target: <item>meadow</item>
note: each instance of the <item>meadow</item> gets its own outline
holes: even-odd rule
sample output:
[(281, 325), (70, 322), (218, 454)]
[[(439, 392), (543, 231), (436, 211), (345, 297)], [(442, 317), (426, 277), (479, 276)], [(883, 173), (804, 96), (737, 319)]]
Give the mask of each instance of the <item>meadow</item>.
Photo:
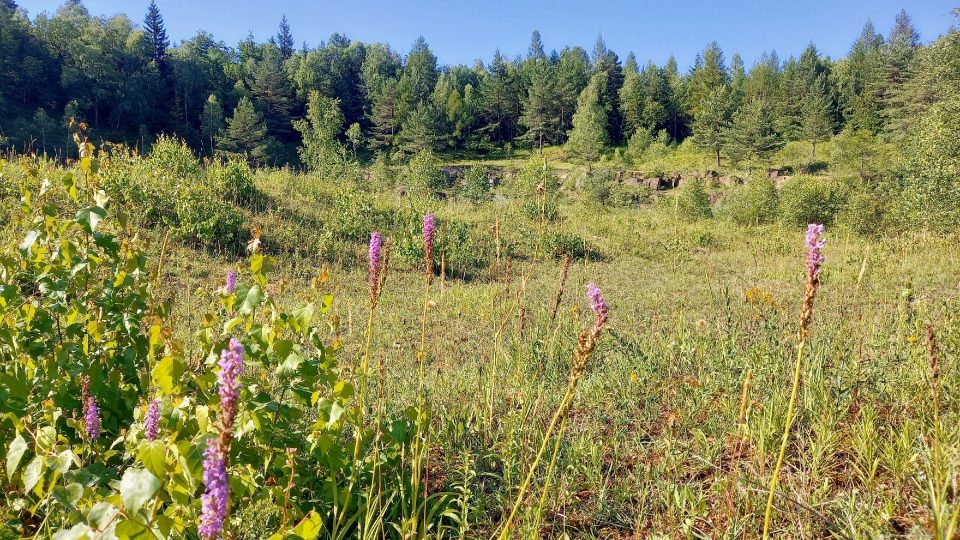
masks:
[[(853, 182), (826, 175), (796, 176), (780, 189), (762, 175), (734, 187), (685, 180), (679, 189), (656, 191), (620, 183), (602, 163), (584, 170), (552, 156), (450, 161), (468, 168), (455, 180), (439, 176), (439, 163), (359, 169), (334, 180), (287, 169), (252, 169), (237, 161), (199, 162), (182, 143), (162, 141), (149, 158), (118, 148), (95, 148), (79, 138), (81, 159), (66, 167), (35, 157), (12, 157), (2, 165), (3, 254), (0, 263), (0, 439), (5, 467), (0, 537), (111, 538), (353, 538), (759, 538), (785, 425), (798, 347), (798, 320), (805, 297), (806, 217), (826, 217), (825, 243), (788, 444), (772, 506), (770, 535), (779, 538), (952, 538), (956, 535), (958, 464), (957, 352), (960, 345), (960, 236), (919, 228), (866, 232), (853, 195), (831, 211), (828, 196)], [(222, 529), (209, 533), (216, 498), (211, 486), (223, 487)], [(432, 250), (423, 245), (426, 214), (436, 216)], [(370, 234), (376, 230), (384, 240), (371, 267)], [(605, 307), (586, 295), (588, 284), (599, 286)], [(498, 167), (495, 187), (481, 166)], [(218, 458), (225, 479), (210, 473)]]

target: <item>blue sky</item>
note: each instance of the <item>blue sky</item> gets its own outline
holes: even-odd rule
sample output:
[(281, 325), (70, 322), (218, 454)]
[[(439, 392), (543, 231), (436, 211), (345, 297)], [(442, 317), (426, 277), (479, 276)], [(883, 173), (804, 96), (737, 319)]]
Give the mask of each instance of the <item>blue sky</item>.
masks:
[[(799, 53), (812, 40), (822, 53), (836, 58), (846, 53), (868, 17), (880, 32), (887, 34), (900, 8), (908, 10), (925, 43), (946, 32), (953, 20), (950, 12), (958, 0), (797, 0), (754, 0), (746, 1), (700, 0), (640, 1), (570, 0), (395, 1), (353, 0), (345, 1), (313, 0), (157, 0), (172, 39), (178, 41), (203, 29), (233, 46), (250, 32), (260, 41), (275, 33), (281, 14), (287, 14), (298, 48), (304, 40), (312, 47), (336, 31), (356, 40), (386, 42), (404, 54), (417, 36), (423, 34), (442, 64), (471, 63), (478, 58), (488, 61), (498, 46), (506, 56), (525, 54), (532, 30), (540, 30), (547, 51), (578, 44), (590, 51), (598, 33), (622, 59), (633, 50), (641, 63), (649, 59), (661, 64), (673, 53), (683, 69), (691, 64), (697, 53), (711, 40), (718, 40), (728, 59), (739, 51), (748, 67), (765, 50), (776, 49), (782, 58)], [(84, 0), (92, 15), (126, 13), (136, 22), (142, 21), (149, 0)], [(54, 12), (63, 0), (18, 0), (32, 16), (42, 11)]]

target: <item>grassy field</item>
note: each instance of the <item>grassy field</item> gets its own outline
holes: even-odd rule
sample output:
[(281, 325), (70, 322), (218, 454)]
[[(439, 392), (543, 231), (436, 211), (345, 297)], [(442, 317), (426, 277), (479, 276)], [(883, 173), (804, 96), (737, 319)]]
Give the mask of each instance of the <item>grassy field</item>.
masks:
[[(363, 356), (369, 309), (365, 235), (387, 219), (393, 261), (372, 321), (371, 371), (366, 403), (382, 403), (394, 415), (422, 399), (430, 411), (429, 448), (424, 464), (426, 493), (445, 494), (443, 526), (425, 535), (479, 539), (499, 533), (566, 389), (578, 334), (594, 320), (583, 290), (595, 281), (610, 307), (609, 323), (586, 367), (568, 415), (552, 437), (523, 497), (510, 536), (520, 538), (741, 538), (758, 536), (784, 423), (797, 344), (797, 323), (804, 292), (804, 227), (780, 222), (758, 226), (737, 225), (722, 216), (692, 221), (677, 215), (676, 190), (653, 194), (649, 201), (627, 207), (606, 207), (563, 192), (548, 220), (506, 184), (501, 198), (481, 204), (452, 200), (427, 200), (322, 183), (308, 176), (275, 170), (256, 174), (257, 204), (244, 211), (245, 222), (261, 227), (264, 249), (278, 252), (278, 266), (267, 292), (281, 304), (293, 306), (332, 293), (335, 299), (323, 322), (340, 351), (340, 370), (349, 379)], [(829, 225), (822, 273), (805, 356), (797, 410), (773, 511), (773, 535), (780, 538), (949, 538), (957, 516), (960, 449), (958, 401), (960, 334), (960, 236), (909, 232), (874, 237)], [(172, 327), (191, 365), (203, 356), (193, 334), (228, 270), (246, 267), (236, 253), (165, 238), (162, 227), (141, 230), (152, 262), (162, 259), (155, 295), (173, 300)], [(415, 221), (426, 209), (437, 213), (444, 270), (431, 284), (425, 327), (425, 392), (417, 381), (424, 279), (418, 253), (409, 246), (419, 233)], [(234, 514), (238, 537), (266, 537), (277, 518), (259, 520), (251, 509)], [(562, 249), (550, 250), (549, 237), (575, 238), (569, 270)], [(3, 235), (15, 247), (28, 224), (12, 219)], [(2, 201), (12, 215), (14, 199)], [(450, 233), (465, 226), (465, 238)]]

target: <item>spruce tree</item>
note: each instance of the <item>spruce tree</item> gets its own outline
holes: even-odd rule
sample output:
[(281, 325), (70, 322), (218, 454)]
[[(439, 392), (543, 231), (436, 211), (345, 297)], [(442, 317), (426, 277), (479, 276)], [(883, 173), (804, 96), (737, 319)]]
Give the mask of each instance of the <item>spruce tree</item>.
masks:
[(539, 33), (535, 31), (532, 37), (529, 55), (524, 65), (527, 79), (527, 90), (522, 100), (522, 114), (519, 121), (527, 129), (522, 138), (542, 153), (545, 141), (551, 133), (555, 123), (552, 113), (553, 105), (556, 100), (554, 86), (553, 70), (544, 53)]
[(149, 48), (152, 60), (159, 66), (165, 63), (166, 59), (167, 49), (170, 43), (165, 28), (164, 21), (155, 0), (151, 0), (144, 22), (145, 37)]
[(826, 76), (821, 75), (814, 86), (806, 96), (803, 105), (802, 128), (805, 138), (810, 141), (812, 146), (811, 159), (816, 160), (816, 150), (818, 142), (829, 138), (833, 133), (834, 124), (833, 101), (828, 93)]
[(263, 161), (267, 156), (268, 147), (267, 128), (260, 113), (255, 109), (251, 100), (244, 96), (239, 102), (232, 117), (227, 120), (227, 128), (219, 143), (225, 150), (245, 154), (250, 161)]
[(693, 133), (693, 141), (696, 146), (714, 153), (717, 167), (721, 167), (721, 151), (724, 146), (725, 135), (730, 121), (730, 109), (729, 90), (727, 86), (722, 84), (715, 87), (700, 103), (692, 125)]
[(747, 160), (752, 168), (754, 163), (765, 163), (774, 152), (783, 146), (783, 139), (774, 126), (772, 111), (769, 106), (759, 99), (755, 99), (746, 103), (733, 115), (731, 124), (723, 134), (724, 145), (732, 160), (736, 163)]
[(572, 157), (577, 157), (589, 163), (598, 160), (608, 142), (607, 119), (607, 113), (601, 101), (602, 89), (606, 87), (606, 73), (600, 70), (591, 79), (587, 87), (583, 90), (578, 98), (576, 111), (572, 119), (573, 127), (565, 147), (565, 152)]
[(294, 44), (294, 40), (287, 17), (283, 14), (276, 39), (277, 45), (279, 48), (284, 59), (289, 59), (293, 54)]

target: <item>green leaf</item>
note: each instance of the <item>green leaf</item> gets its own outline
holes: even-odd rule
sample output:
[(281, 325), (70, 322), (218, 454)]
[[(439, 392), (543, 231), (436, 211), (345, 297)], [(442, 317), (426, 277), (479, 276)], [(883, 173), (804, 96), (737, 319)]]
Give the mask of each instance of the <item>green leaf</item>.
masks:
[(150, 442), (146, 441), (139, 446), (138, 459), (146, 468), (151, 473), (159, 479), (163, 479), (166, 475), (165, 445), (160, 441), (154, 441)]
[(44, 460), (42, 456), (35, 456), (34, 458), (27, 466), (24, 473), (24, 493), (29, 493), (38, 483), (41, 479), (44, 471)]
[(86, 232), (90, 233), (94, 232), (98, 224), (106, 215), (106, 210), (100, 207), (94, 206), (86, 206), (77, 211), (76, 218), (75, 217), (77, 223), (81, 225)]
[(92, 507), (87, 514), (86, 518), (89, 525), (99, 530), (103, 530), (111, 523), (118, 512), (117, 508), (111, 504), (106, 502), (99, 502)]
[(22, 436), (18, 435), (10, 444), (7, 452), (6, 469), (8, 481), (11, 481), (14, 473), (18, 467), (20, 462), (28, 448), (28, 445)]
[(123, 539), (155, 539), (156, 537), (147, 526), (133, 519), (125, 519), (117, 524), (115, 531), (116, 537)]
[(241, 313), (246, 314), (252, 313), (255, 309), (261, 305), (264, 299), (264, 294), (258, 285), (253, 285), (247, 292), (239, 310)]
[(37, 230), (33, 230), (28, 233), (22, 243), (20, 244), (19, 249), (24, 257), (28, 257), (30, 253), (31, 247), (35, 244), (41, 233)]
[(129, 469), (124, 473), (120, 483), (120, 494), (125, 508), (128, 514), (136, 514), (144, 504), (152, 498), (161, 485), (160, 480), (148, 471), (143, 469)]
[(322, 519), (316, 511), (311, 510), (297, 525), (293, 530), (293, 533), (304, 540), (314, 540), (318, 538), (323, 529), (323, 524)]
[(183, 363), (168, 356), (159, 361), (153, 370), (152, 377), (154, 382), (161, 391), (166, 395), (170, 395), (179, 387), (179, 383), (185, 369)]
[(77, 524), (71, 528), (56, 532), (52, 537), (53, 540), (85, 540), (94, 537), (90, 528), (84, 524)]

